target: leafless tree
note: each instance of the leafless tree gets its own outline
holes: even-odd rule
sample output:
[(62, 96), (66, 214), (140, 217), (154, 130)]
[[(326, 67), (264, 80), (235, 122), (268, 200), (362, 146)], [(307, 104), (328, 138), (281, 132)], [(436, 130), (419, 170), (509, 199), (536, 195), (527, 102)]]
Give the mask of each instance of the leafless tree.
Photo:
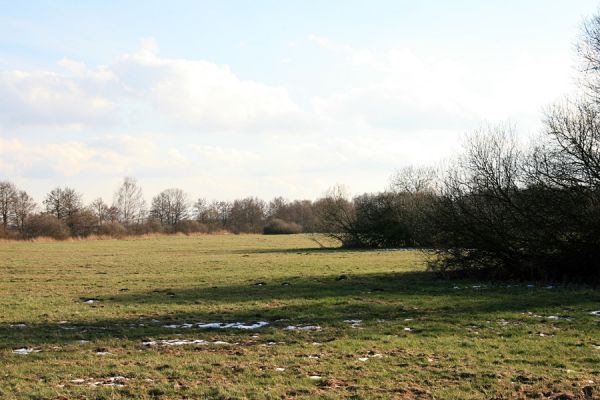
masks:
[(188, 218), (190, 214), (190, 203), (188, 195), (182, 189), (171, 188), (173, 189), (166, 189), (153, 198), (150, 213), (150, 215), (160, 221), (161, 224), (173, 227), (183, 220)]
[(581, 80), (584, 86), (588, 91), (592, 98), (596, 101), (600, 100), (600, 15), (595, 15), (584, 23), (580, 39), (577, 44), (577, 48), (582, 64), (582, 73)]
[(64, 221), (68, 224), (68, 220), (81, 210), (83, 207), (81, 199), (82, 195), (73, 189), (68, 187), (63, 188), (57, 187), (48, 193), (43, 203), (47, 213), (54, 216), (59, 220)]
[(10, 221), (13, 216), (15, 197), (17, 195), (17, 191), (16, 187), (13, 183), (6, 181), (0, 181), (0, 215), (2, 219), (2, 223), (3, 233), (6, 234)]
[(145, 215), (146, 203), (143, 197), (142, 189), (134, 178), (126, 177), (114, 196), (113, 205), (118, 211), (119, 222), (127, 226), (141, 223)]
[(235, 233), (258, 233), (262, 232), (264, 226), (265, 218), (266, 203), (262, 200), (252, 197), (247, 197), (249, 198), (239, 199), (234, 201), (229, 212), (229, 216), (225, 227)]
[(331, 236), (341, 241), (343, 246), (348, 247), (362, 247), (363, 245), (356, 229), (356, 215), (354, 205), (349, 196), (347, 189), (341, 185), (336, 185), (327, 191), (324, 197), (315, 201), (315, 212), (318, 218), (319, 230), (327, 233)]
[(118, 210), (114, 207), (109, 206), (104, 202), (102, 198), (97, 198), (88, 207), (90, 211), (94, 213), (99, 225), (116, 222), (118, 219)]
[(574, 189), (590, 195), (595, 199), (596, 191), (600, 189), (600, 109), (596, 103), (581, 100), (576, 102), (567, 102), (553, 106), (546, 114), (545, 125), (546, 129), (545, 137), (535, 150), (530, 177), (539, 179), (538, 183), (564, 188)]
[(28, 217), (33, 213), (36, 208), (36, 204), (32, 197), (28, 195), (28, 193), (24, 191), (18, 191), (15, 197), (13, 205), (13, 212), (15, 224), (19, 232), (23, 235), (25, 232), (25, 224)]
[(437, 173), (436, 168), (424, 166), (417, 167), (413, 166), (407, 166), (396, 171), (392, 176), (390, 180), (390, 187), (393, 192), (418, 193), (422, 193), (426, 192), (430, 193), (434, 192), (437, 179)]

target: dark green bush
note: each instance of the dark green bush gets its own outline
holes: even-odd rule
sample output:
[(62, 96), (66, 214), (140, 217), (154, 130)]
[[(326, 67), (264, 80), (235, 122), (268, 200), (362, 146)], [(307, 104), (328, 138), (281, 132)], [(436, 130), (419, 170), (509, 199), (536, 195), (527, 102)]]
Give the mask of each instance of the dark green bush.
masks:
[(288, 222), (280, 219), (274, 218), (276, 219), (272, 219), (264, 228), (262, 233), (271, 235), (276, 234), (297, 234), (302, 232), (302, 227), (296, 223), (292, 222)]

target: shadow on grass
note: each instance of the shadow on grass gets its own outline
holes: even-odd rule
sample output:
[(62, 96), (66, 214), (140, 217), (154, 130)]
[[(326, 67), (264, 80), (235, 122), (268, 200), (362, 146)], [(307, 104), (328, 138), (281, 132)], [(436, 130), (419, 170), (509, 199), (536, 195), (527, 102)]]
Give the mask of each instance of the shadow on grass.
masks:
[(316, 254), (339, 253), (353, 253), (357, 252), (364, 253), (374, 253), (400, 251), (423, 251), (428, 252), (432, 249), (420, 248), (411, 248), (405, 247), (381, 249), (373, 248), (355, 248), (333, 247), (299, 247), (297, 248), (289, 248), (247, 249), (243, 249), (227, 251), (228, 254), (292, 254), (303, 255)]
[[(267, 321), (271, 325), (259, 331), (276, 335), (289, 324), (319, 324), (324, 330), (313, 335), (354, 334), (345, 320), (360, 319), (365, 325), (388, 321), (397, 321), (395, 328), (402, 335), (400, 324), (406, 318), (420, 319), (432, 323), (426, 334), (435, 335), (442, 324), (458, 324), (493, 318), (495, 313), (532, 311), (552, 307), (564, 309), (592, 307), (600, 302), (600, 292), (582, 287), (573, 289), (561, 288), (552, 289), (519, 287), (506, 288), (506, 284), (476, 288), (463, 282), (441, 280), (426, 271), (388, 274), (358, 274), (306, 277), (289, 277), (286, 281), (278, 280), (217, 287), (201, 287), (178, 290), (159, 288), (149, 292), (129, 293), (107, 296), (97, 295), (108, 314), (111, 306), (126, 305), (142, 310), (143, 317), (118, 318), (105, 317), (92, 321), (72, 321), (68, 324), (40, 324), (21, 327), (0, 326), (0, 349), (74, 342), (78, 340), (98, 340), (114, 338), (132, 340), (141, 340), (148, 337), (165, 337), (180, 333), (211, 336), (215, 331), (192, 329), (169, 329), (162, 326), (175, 323), (220, 322), (245, 322)], [(227, 335), (245, 337), (252, 331), (228, 330)], [(462, 285), (461, 289), (454, 289), (455, 284)]]

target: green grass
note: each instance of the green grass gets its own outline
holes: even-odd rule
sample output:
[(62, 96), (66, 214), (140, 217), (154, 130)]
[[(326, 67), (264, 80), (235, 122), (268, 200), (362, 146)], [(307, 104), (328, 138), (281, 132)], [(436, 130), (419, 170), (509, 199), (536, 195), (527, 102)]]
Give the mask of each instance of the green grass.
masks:
[[(307, 236), (224, 235), (220, 236), (164, 237), (130, 240), (0, 244), (0, 399), (12, 399), (249, 398), (357, 398), (407, 398), (474, 399), (544, 397), (565, 393), (583, 399), (585, 386), (596, 399), (600, 392), (600, 324), (591, 311), (600, 310), (600, 291), (582, 286), (546, 288), (540, 283), (533, 287), (437, 279), (425, 270), (423, 254), (413, 251), (345, 251), (321, 248)], [(233, 330), (169, 329), (161, 325), (188, 322), (251, 322), (268, 321), (271, 325), (254, 331)], [(230, 345), (143, 346), (143, 340), (182, 339), (223, 340)], [(283, 328), (300, 324), (320, 325), (319, 331), (290, 331)], [(94, 382), (110, 383), (109, 378), (122, 375), (121, 386), (90, 385)], [(15, 354), (12, 350), (24, 347), (41, 351), (25, 355)], [(363, 320), (358, 329), (343, 321), (351, 319)], [(90, 297), (100, 301), (90, 304), (83, 302)], [(543, 318), (559, 315), (570, 319)]]

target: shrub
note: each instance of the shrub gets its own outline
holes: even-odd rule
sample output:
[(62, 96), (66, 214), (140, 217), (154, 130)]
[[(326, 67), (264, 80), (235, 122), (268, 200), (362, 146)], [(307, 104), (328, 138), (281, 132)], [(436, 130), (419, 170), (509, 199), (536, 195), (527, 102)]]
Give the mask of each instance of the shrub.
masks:
[(110, 222), (99, 226), (98, 231), (99, 235), (106, 235), (111, 236), (117, 238), (123, 237), (127, 235), (127, 229), (121, 223), (115, 222)]
[(264, 227), (263, 232), (265, 234), (297, 234), (302, 232), (302, 227), (298, 224), (293, 222), (289, 222), (279, 219), (273, 219)]
[(52, 215), (46, 214), (37, 214), (39, 215), (34, 215), (28, 218), (25, 224), (25, 235), (30, 238), (39, 237), (48, 237), (60, 240), (67, 239), (70, 235), (70, 230), (64, 222)]
[(206, 225), (194, 220), (180, 220), (173, 228), (173, 233), (182, 233), (187, 235), (193, 233), (208, 233), (208, 228)]

